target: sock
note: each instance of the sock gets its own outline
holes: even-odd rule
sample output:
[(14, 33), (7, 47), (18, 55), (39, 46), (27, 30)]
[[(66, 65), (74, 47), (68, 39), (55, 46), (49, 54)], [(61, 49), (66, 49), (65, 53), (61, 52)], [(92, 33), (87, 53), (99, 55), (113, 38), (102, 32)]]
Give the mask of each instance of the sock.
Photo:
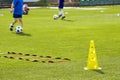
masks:
[(64, 13), (62, 9), (59, 9), (59, 15), (63, 16), (61, 17), (65, 16)]

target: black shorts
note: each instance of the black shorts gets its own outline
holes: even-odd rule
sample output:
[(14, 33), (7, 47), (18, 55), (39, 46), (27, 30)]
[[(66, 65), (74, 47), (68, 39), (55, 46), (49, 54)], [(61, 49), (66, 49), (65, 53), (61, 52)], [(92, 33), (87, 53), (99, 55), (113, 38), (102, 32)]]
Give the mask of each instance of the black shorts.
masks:
[(64, 3), (59, 3), (59, 6), (57, 6), (61, 9), (63, 9), (64, 5)]
[(22, 18), (22, 15), (14, 14), (13, 13), (13, 18)]

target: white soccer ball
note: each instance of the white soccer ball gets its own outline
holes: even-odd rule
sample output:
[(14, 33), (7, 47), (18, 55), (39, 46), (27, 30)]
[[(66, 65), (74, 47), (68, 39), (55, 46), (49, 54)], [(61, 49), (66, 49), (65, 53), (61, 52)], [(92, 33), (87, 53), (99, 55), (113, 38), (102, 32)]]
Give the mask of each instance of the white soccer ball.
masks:
[(53, 19), (55, 20), (58, 19), (58, 15), (54, 14), (56, 15), (53, 15)]
[(16, 33), (21, 33), (22, 31), (22, 27), (21, 26), (17, 26), (15, 29)]

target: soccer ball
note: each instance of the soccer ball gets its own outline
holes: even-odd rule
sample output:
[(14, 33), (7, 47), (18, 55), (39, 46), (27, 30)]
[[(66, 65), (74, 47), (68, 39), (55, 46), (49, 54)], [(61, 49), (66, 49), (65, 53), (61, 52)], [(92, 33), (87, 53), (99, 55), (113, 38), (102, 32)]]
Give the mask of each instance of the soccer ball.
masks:
[(53, 19), (55, 20), (58, 19), (58, 15), (54, 14), (56, 15), (53, 15)]
[(22, 31), (22, 27), (21, 26), (17, 26), (15, 29), (16, 33), (21, 33)]

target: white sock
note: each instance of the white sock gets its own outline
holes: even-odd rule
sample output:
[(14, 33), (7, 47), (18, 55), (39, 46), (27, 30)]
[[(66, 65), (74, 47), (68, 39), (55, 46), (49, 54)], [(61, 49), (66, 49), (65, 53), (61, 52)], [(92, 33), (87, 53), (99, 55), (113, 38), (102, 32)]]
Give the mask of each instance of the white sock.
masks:
[(62, 17), (65, 16), (63, 10), (61, 9), (59, 9), (59, 15), (62, 15)]

